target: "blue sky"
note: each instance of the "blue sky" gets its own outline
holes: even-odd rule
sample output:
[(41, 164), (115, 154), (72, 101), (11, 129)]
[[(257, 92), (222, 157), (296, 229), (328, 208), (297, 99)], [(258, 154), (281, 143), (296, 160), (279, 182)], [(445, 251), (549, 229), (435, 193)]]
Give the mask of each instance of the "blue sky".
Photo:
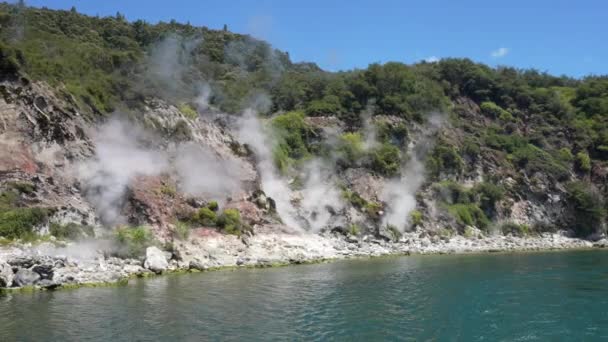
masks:
[(268, 41), (275, 47), (289, 52), (293, 61), (313, 61), (326, 70), (340, 70), (365, 67), (372, 62), (400, 61), (410, 63), (420, 60), (447, 57), (466, 57), (492, 65), (508, 65), (579, 77), (591, 74), (608, 74), (608, 1), (596, 0), (511, 0), (507, 1), (477, 0), (420, 0), (416, 1), (378, 0), (374, 1), (318, 0), (295, 1), (213, 0), (204, 1), (188, 0), (28, 0), (28, 5), (68, 9), (74, 5), (79, 12), (94, 15), (114, 15), (118, 10), (130, 20), (142, 19), (151, 22), (175, 20), (220, 29), (226, 23), (231, 31), (250, 34)]

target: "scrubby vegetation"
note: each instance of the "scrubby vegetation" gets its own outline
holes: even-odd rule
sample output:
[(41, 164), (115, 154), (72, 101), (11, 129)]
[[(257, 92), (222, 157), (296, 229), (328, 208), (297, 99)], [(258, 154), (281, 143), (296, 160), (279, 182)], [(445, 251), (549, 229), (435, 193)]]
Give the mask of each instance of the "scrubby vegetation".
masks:
[(117, 230), (115, 237), (117, 244), (118, 242), (119, 248), (117, 254), (123, 257), (140, 257), (144, 255), (147, 247), (158, 244), (153, 235), (147, 227), (141, 226), (136, 227), (124, 227)]
[(209, 227), (216, 227), (228, 234), (240, 235), (251, 229), (246, 223), (241, 220), (240, 212), (236, 209), (226, 209), (219, 213), (218, 214), (219, 207), (217, 202), (213, 201), (204, 207), (199, 209), (191, 218), (191, 223), (198, 224)]
[(0, 193), (0, 237), (11, 240), (16, 239), (31, 240), (35, 238), (35, 228), (47, 224), (50, 210), (46, 208), (34, 207), (23, 207), (20, 202), (20, 197), (24, 194), (26, 195), (34, 191), (34, 187), (29, 183), (12, 182), (7, 184), (5, 190)]
[(55, 223), (50, 223), (49, 233), (59, 239), (76, 240), (89, 237), (94, 237), (94, 233), (93, 228), (89, 226), (85, 226), (74, 223), (63, 224)]
[[(149, 97), (161, 97), (178, 107), (188, 120), (198, 117), (194, 101), (203, 83), (212, 89), (209, 105), (237, 115), (252, 103), (266, 102), (257, 109), (268, 119), (269, 132), (274, 137), (273, 160), (284, 175), (313, 157), (336, 158), (339, 171), (352, 167), (363, 167), (380, 176), (397, 177), (409, 154), (407, 146), (419, 127), (435, 112), (447, 113), (449, 129), (439, 132), (424, 159), (429, 182), (434, 182), (435, 195), (461, 226), (472, 225), (483, 228), (495, 219), (497, 203), (506, 197), (548, 201), (529, 189), (538, 182), (540, 192), (567, 193), (566, 199), (575, 218), (574, 229), (582, 236), (596, 231), (606, 223), (605, 205), (608, 192), (605, 171), (608, 166), (608, 76), (593, 76), (577, 79), (502, 66), (494, 68), (462, 58), (446, 58), (436, 62), (370, 64), (367, 68), (336, 73), (323, 71), (313, 63), (292, 63), (288, 54), (274, 49), (267, 43), (245, 35), (170, 21), (151, 24), (141, 20), (129, 22), (120, 14), (110, 17), (90, 17), (71, 11), (57, 11), (3, 3), (0, 7), (0, 70), (6, 79), (20, 73), (31, 79), (46, 81), (92, 121), (119, 109), (137, 116)], [(19, 203), (19, 196), (35, 191), (34, 184), (24, 183), (9, 187), (0, 194), (0, 236), (15, 238), (29, 234), (34, 226), (46, 223), (48, 212), (43, 208), (26, 208)], [(240, 234), (247, 229), (236, 211), (218, 212), (218, 207), (211, 204), (197, 211), (189, 221), (200, 225), (218, 227), (230, 233)], [(339, 119), (344, 128), (333, 147), (319, 140), (322, 132), (309, 123), (321, 115)], [(374, 218), (381, 205), (364, 201), (356, 193), (345, 192), (345, 200)], [(470, 180), (477, 169), (500, 177), (468, 189), (458, 184)], [(177, 140), (189, 140), (193, 135), (185, 118), (168, 130)], [(377, 140), (370, 147), (365, 144), (367, 135), (363, 133), (369, 114), (375, 127)], [(172, 72), (167, 74), (158, 69), (160, 51), (170, 53), (169, 62)], [(55, 227), (58, 235), (72, 236), (71, 229)], [(174, 196), (174, 188), (163, 187), (162, 195)], [(147, 118), (146, 125), (158, 126), (154, 118)], [(411, 215), (412, 223), (418, 222), (418, 216)], [(512, 188), (503, 185), (508, 178)], [(518, 231), (511, 225), (505, 231)], [(389, 121), (376, 120), (381, 115)]]

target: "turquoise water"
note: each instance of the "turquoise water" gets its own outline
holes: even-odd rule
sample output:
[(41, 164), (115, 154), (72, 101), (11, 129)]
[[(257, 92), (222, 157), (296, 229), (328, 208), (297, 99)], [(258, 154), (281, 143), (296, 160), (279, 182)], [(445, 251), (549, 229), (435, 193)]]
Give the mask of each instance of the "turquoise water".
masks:
[(608, 253), (603, 251), (580, 251), (544, 253), (454, 256), (419, 256), (349, 261), (269, 269), (226, 271), (168, 276), (134, 281), (126, 287), (90, 288), (26, 294), (11, 294), (0, 297), (0, 341), (111, 341), (298, 340), (349, 340), (496, 341), (587, 341), (608, 339)]

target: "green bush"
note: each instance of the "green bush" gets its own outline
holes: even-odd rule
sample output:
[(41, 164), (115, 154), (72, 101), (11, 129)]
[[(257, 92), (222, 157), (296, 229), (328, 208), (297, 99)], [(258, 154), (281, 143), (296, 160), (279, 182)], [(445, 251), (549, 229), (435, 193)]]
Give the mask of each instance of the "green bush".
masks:
[(377, 124), (377, 128), (378, 140), (382, 142), (394, 145), (400, 148), (404, 148), (408, 141), (408, 131), (407, 126), (403, 123), (398, 123), (394, 124), (382, 122)]
[(190, 234), (190, 227), (187, 223), (179, 221), (178, 221), (174, 223), (173, 236), (178, 239), (181, 240), (187, 240)]
[(508, 119), (504, 121), (509, 121), (513, 118), (511, 114), (510, 113), (494, 103), (495, 102), (488, 101), (481, 103), (480, 108), (483, 114), (495, 119), (500, 118), (504, 120), (503, 118)]
[(507, 223), (503, 223), (500, 227), (501, 232), (505, 235), (510, 234), (516, 236), (526, 236), (530, 234), (531, 232), (530, 227), (527, 225), (522, 225), (512, 222), (505, 222)]
[(410, 214), (410, 219), (413, 226), (418, 226), (422, 224), (423, 220), (423, 214), (418, 210), (413, 210)]
[(371, 167), (372, 170), (379, 174), (389, 177), (397, 175), (399, 173), (401, 162), (400, 152), (398, 148), (390, 144), (384, 143), (370, 151)]
[(271, 126), (276, 140), (276, 144), (273, 150), (275, 164), (281, 172), (285, 172), (289, 166), (298, 161), (310, 156), (309, 145), (309, 141), (312, 134), (312, 128), (305, 122), (303, 113), (299, 112), (289, 112), (272, 118)]
[(487, 182), (483, 182), (478, 184), (473, 188), (473, 192), (477, 195), (480, 207), (488, 217), (494, 216), (495, 204), (503, 198), (505, 193), (504, 189), (500, 186), (492, 183)]
[(361, 230), (358, 224), (350, 224), (349, 227), (349, 234), (355, 236), (360, 234)]
[(218, 218), (217, 222), (219, 227), (225, 232), (229, 234), (240, 235), (250, 228), (244, 223), (241, 220), (240, 212), (236, 209), (225, 209), (222, 213)]
[(470, 204), (454, 204), (447, 207), (449, 211), (456, 219), (458, 223), (464, 226), (468, 225), (476, 227), (483, 230), (487, 228), (490, 223), (490, 221), (486, 216), (482, 210), (475, 204), (468, 203)]
[(574, 218), (572, 225), (577, 235), (584, 237), (599, 231), (603, 224), (606, 216), (605, 201), (601, 194), (588, 183), (578, 181), (569, 183), (566, 187), (568, 194), (568, 202), (572, 207)]
[(34, 208), (12, 208), (14, 209), (0, 211), (0, 236), (9, 239), (31, 239), (34, 234), (34, 227), (44, 224), (48, 221), (48, 210), (44, 208), (32, 207)]
[(131, 257), (131, 258), (143, 256), (147, 247), (158, 244), (150, 230), (142, 225), (137, 227), (129, 227), (119, 228), (116, 232), (115, 238), (119, 246), (118, 255), (124, 257)]
[(466, 188), (460, 184), (452, 181), (444, 181), (437, 183), (433, 184), (433, 189), (438, 196), (440, 201), (450, 204), (465, 204), (469, 203), (473, 201), (473, 195), (470, 190)]
[(194, 214), (192, 220), (195, 222), (204, 226), (213, 227), (217, 226), (218, 224), (218, 219), (217, 215), (213, 210), (208, 207), (204, 207), (200, 209)]
[(555, 159), (548, 153), (533, 145), (529, 144), (524, 147), (519, 148), (512, 154), (511, 158), (516, 165), (517, 166), (523, 168), (529, 172), (541, 172), (547, 174), (557, 180), (564, 180), (568, 178), (570, 174), (568, 170), (563, 163)]
[(185, 103), (184, 103), (179, 106), (179, 108), (180, 112), (187, 118), (191, 120), (194, 120), (198, 118), (198, 114), (189, 104)]
[(442, 172), (448, 172), (459, 173), (462, 171), (464, 163), (455, 147), (444, 144), (439, 144), (433, 149), (432, 153), (428, 156), (426, 164), (427, 164), (427, 169), (431, 176), (436, 177)]
[(587, 172), (591, 171), (591, 160), (589, 156), (586, 152), (578, 152), (576, 156), (576, 162), (575, 164), (578, 169), (582, 172)]
[(340, 113), (342, 108), (341, 107), (340, 100), (337, 96), (329, 95), (320, 100), (312, 100), (306, 108), (304, 113), (308, 116), (314, 116), (335, 115)]
[(363, 141), (361, 134), (357, 132), (353, 133), (345, 133), (340, 136), (336, 149), (336, 150), (341, 161), (345, 162), (348, 165), (354, 165), (361, 159), (365, 156), (365, 153)]
[(211, 201), (207, 204), (207, 208), (208, 208), (214, 212), (218, 210), (219, 206), (217, 201)]
[(54, 236), (59, 239), (75, 240), (88, 237), (94, 237), (94, 233), (93, 228), (89, 226), (85, 226), (74, 223), (69, 223), (64, 225), (57, 223), (52, 223), (49, 230), (50, 234)]

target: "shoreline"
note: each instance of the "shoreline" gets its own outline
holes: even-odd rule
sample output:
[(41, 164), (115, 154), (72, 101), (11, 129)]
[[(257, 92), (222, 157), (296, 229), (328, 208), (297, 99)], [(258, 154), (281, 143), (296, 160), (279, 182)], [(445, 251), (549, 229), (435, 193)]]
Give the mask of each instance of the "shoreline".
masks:
[[(165, 269), (151, 268), (146, 260), (117, 258), (100, 255), (88, 259), (50, 253), (40, 246), (22, 249), (14, 246), (0, 247), (0, 285), (17, 278), (22, 286), (0, 287), (0, 293), (13, 293), (93, 287), (125, 286), (133, 279), (172, 274), (260, 268), (281, 267), (304, 264), (316, 264), (344, 260), (373, 259), (383, 257), (398, 257), (416, 255), (461, 255), (508, 254), (589, 250), (607, 247), (608, 241), (595, 242), (553, 234), (537, 237), (521, 237), (500, 236), (477, 238), (467, 238), (460, 236), (432, 241), (426, 237), (421, 238), (412, 234), (406, 234), (399, 242), (389, 242), (373, 239), (350, 239), (346, 237), (330, 235), (306, 234), (301, 235), (266, 233), (242, 239), (229, 235), (219, 235), (180, 242), (170, 259), (166, 252), (167, 261)], [(12, 279), (7, 279), (8, 266), (13, 270)], [(33, 283), (23, 284), (29, 278)], [(50, 249), (55, 253), (63, 249)], [(69, 252), (70, 245), (64, 251)]]

